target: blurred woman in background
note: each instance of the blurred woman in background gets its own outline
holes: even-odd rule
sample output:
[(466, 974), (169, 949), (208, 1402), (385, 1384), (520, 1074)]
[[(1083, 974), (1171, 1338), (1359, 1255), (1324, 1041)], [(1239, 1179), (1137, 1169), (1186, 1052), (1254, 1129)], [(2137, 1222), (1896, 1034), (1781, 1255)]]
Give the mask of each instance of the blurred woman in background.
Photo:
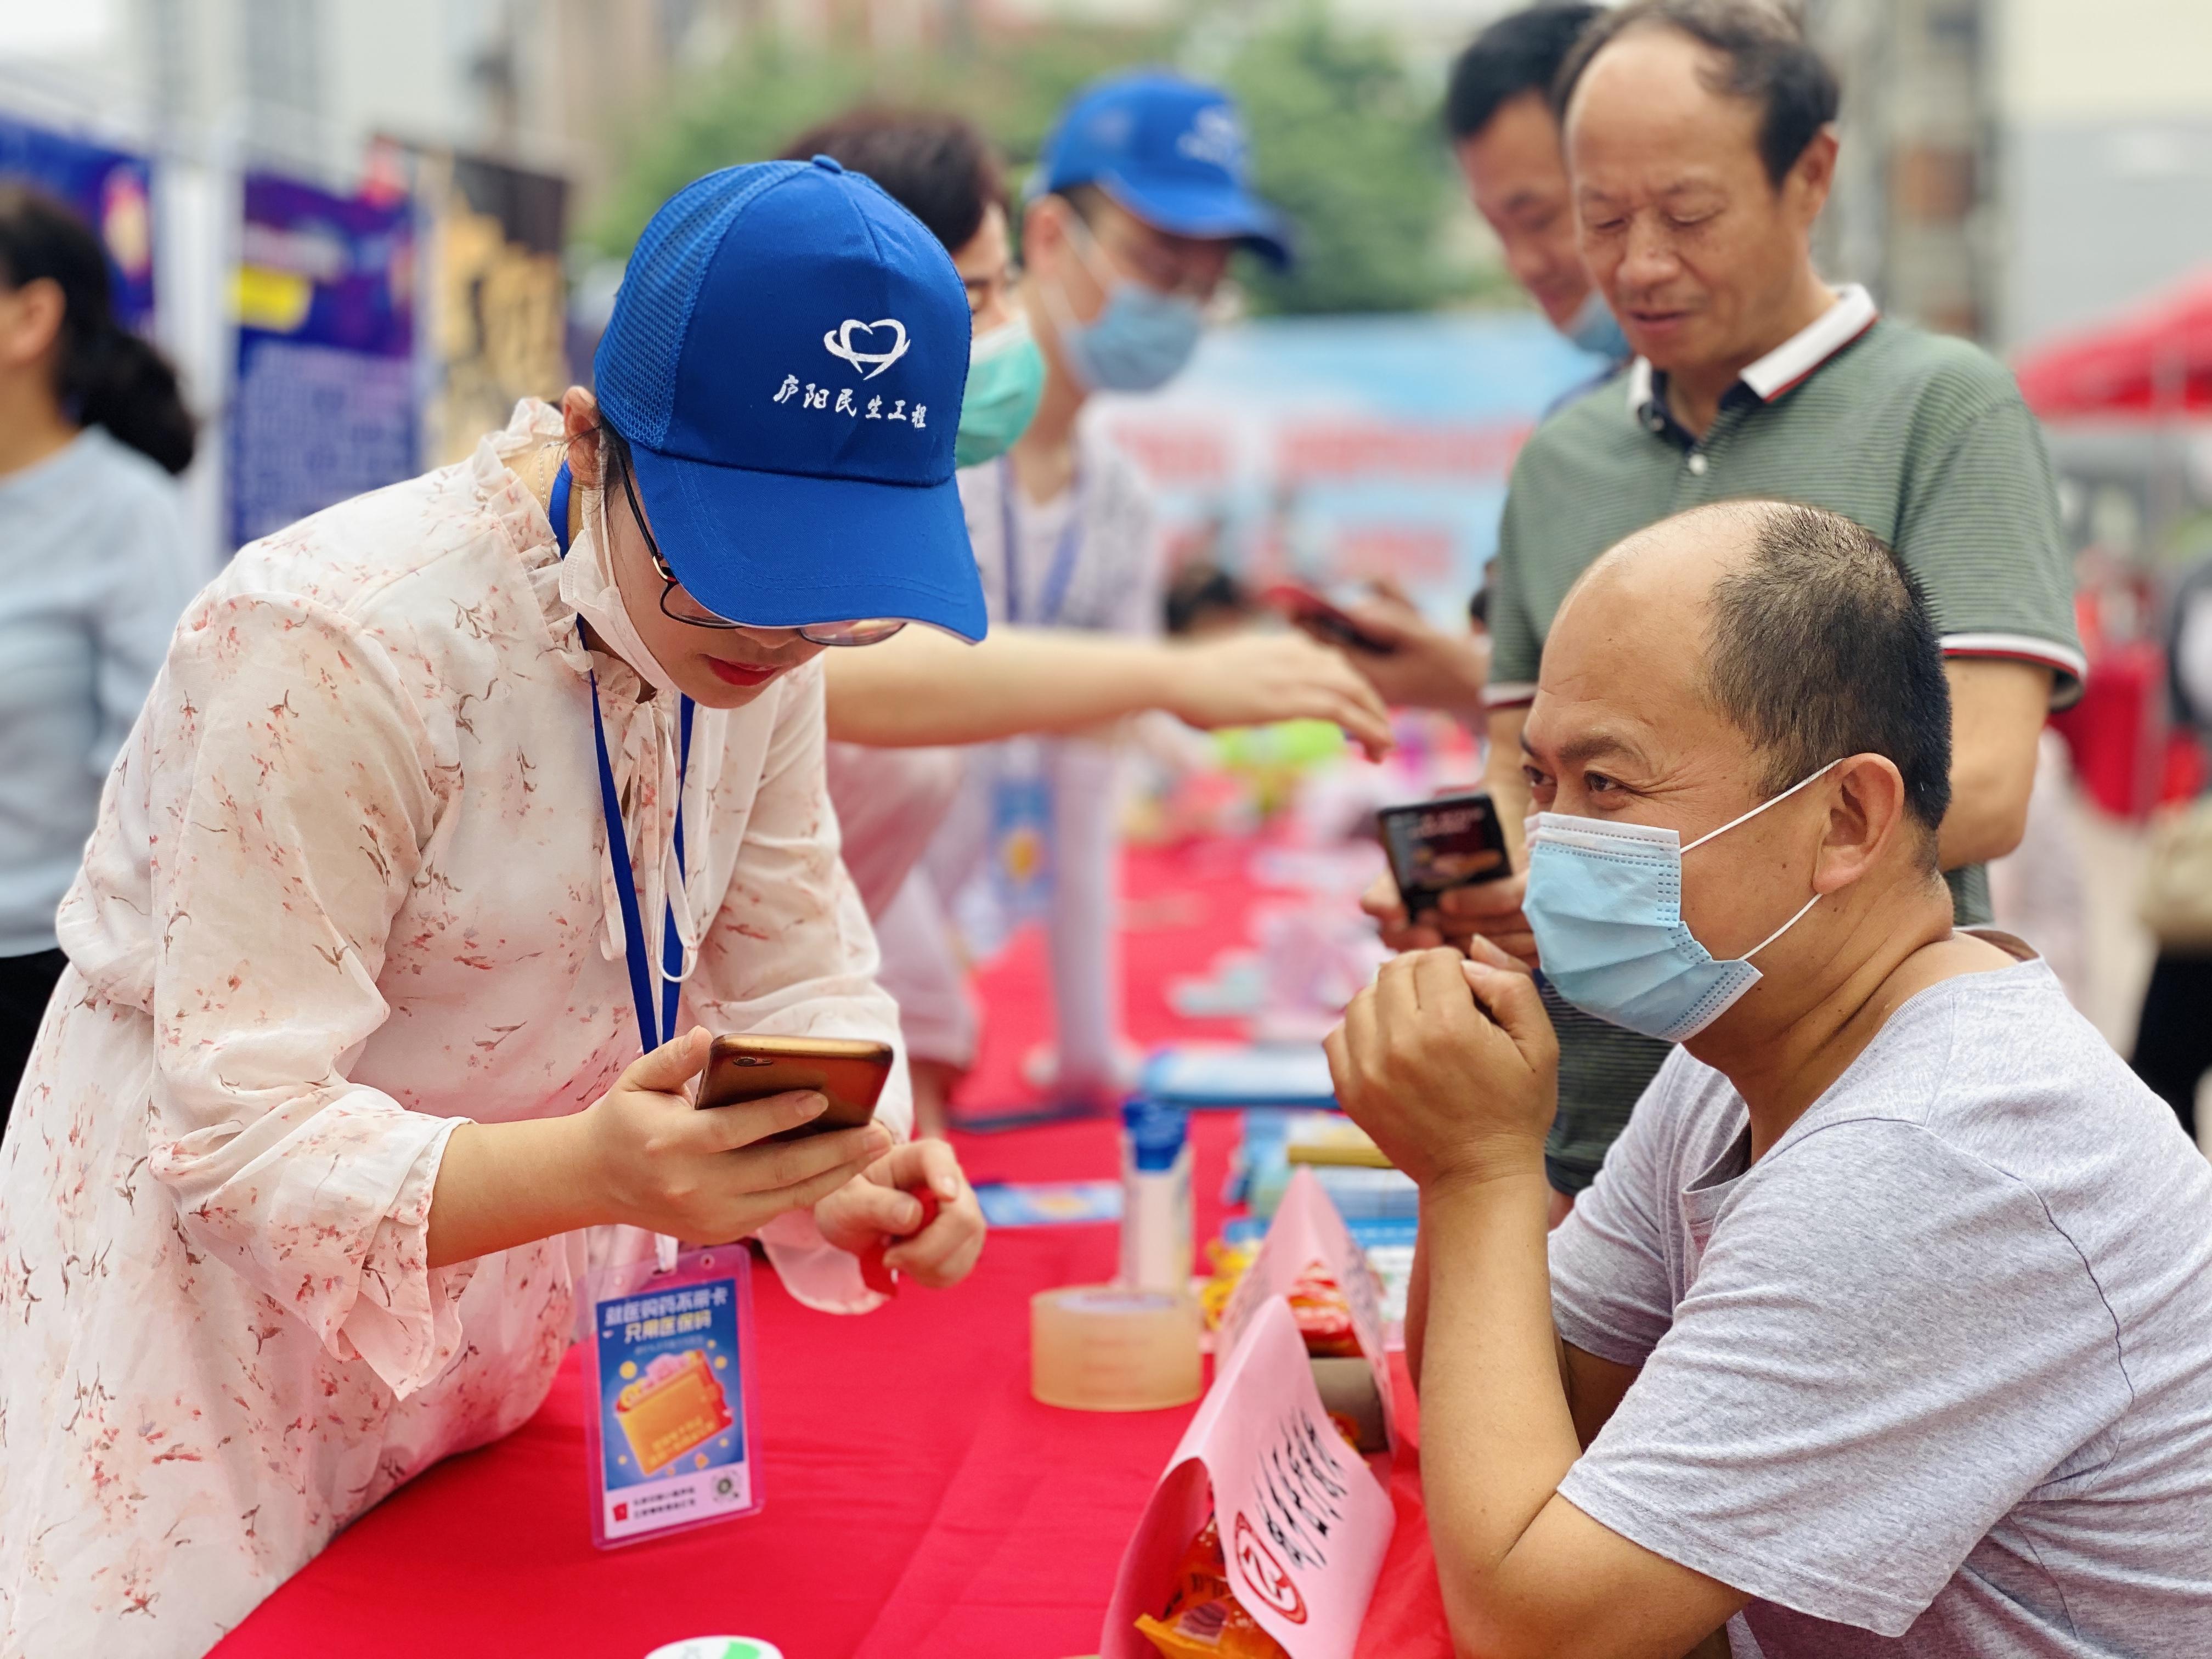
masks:
[(103, 778), (137, 714), (193, 586), (176, 483), (194, 454), (194, 428), (170, 364), (114, 317), (105, 252), (94, 235), (64, 204), (33, 190), (0, 184), (0, 1127), (2, 1131), (43, 1012), (65, 964), (54, 917), (94, 823)]

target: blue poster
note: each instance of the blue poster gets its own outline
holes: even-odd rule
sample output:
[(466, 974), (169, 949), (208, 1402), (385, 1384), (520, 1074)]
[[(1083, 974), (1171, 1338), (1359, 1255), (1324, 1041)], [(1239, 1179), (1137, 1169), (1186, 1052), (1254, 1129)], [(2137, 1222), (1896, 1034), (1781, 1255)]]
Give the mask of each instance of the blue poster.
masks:
[(0, 116), (0, 176), (28, 182), (72, 206), (100, 237), (107, 252), (113, 309), (125, 325), (143, 332), (149, 325), (155, 307), (150, 165), (147, 158), (70, 137)]
[(231, 421), (230, 501), (234, 544), (242, 544), (346, 498), (409, 477), (416, 470), (417, 428), (413, 295), (416, 244), (410, 200), (338, 197), (289, 179), (250, 173), (244, 181), (244, 224), (236, 286), (238, 364)]
[(1322, 588), (1385, 576), (1401, 584), (1439, 625), (1465, 626), (1467, 605), (1493, 554), (1508, 477), (1522, 441), (1558, 398), (1592, 380), (1605, 365), (1569, 343), (1532, 310), (1374, 316), (1263, 318), (1208, 332), (1189, 368), (1158, 393), (1101, 398), (1098, 417), (1152, 483), (1171, 565), (1201, 559), (1233, 574), (1255, 591), (1284, 580)]

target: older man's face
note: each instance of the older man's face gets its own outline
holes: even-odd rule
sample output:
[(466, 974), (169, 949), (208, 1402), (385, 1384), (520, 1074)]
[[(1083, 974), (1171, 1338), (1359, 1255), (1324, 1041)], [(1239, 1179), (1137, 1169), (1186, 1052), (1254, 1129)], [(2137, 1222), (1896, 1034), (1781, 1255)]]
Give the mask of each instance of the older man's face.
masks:
[[(1703, 691), (1709, 596), (1714, 580), (1741, 559), (1749, 532), (1707, 523), (1690, 529), (1666, 524), (1639, 534), (1590, 572), (1563, 605), (1547, 639), (1538, 690), (1523, 731), (1524, 766), (1538, 810), (1676, 830), (1684, 846), (1761, 804), (1764, 767), (1746, 736), (1711, 704)], [(1814, 840), (1804, 812), (1815, 811), (1810, 797), (1796, 797), (1685, 856), (1682, 918), (1715, 957), (1733, 957), (1758, 945), (1808, 897)]]
[(1661, 369), (1679, 372), (1741, 366), (1787, 339), (1808, 259), (1807, 234), (1826, 193), (1825, 152), (1775, 187), (1758, 154), (1760, 108), (1751, 100), (1714, 93), (1703, 83), (1719, 61), (1709, 49), (1671, 28), (1635, 27), (1603, 48), (1583, 73), (1567, 113), (1566, 140), (1583, 260), (1636, 350)]

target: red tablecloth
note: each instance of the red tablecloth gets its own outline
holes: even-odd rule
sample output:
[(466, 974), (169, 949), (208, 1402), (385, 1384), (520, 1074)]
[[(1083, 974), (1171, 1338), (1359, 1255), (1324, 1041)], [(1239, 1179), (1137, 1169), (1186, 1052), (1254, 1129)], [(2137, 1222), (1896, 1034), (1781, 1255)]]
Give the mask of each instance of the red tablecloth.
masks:
[[(1121, 1416), (1064, 1413), (1028, 1396), (1027, 1298), (1039, 1289), (1107, 1278), (1115, 1262), (1111, 1225), (1000, 1231), (970, 1280), (951, 1292), (909, 1294), (865, 1319), (830, 1318), (798, 1307), (766, 1272), (756, 1274), (757, 1412), (765, 1510), (752, 1518), (603, 1553), (590, 1544), (578, 1356), (572, 1355), (539, 1413), (506, 1441), (438, 1467), (356, 1523), (216, 1650), (222, 1659), (384, 1659), (385, 1656), (560, 1655), (564, 1659), (637, 1659), (658, 1644), (701, 1633), (744, 1634), (775, 1640), (791, 1659), (1047, 1659), (1092, 1652), (1122, 1544), (1190, 1414), (1188, 1409)], [(1249, 890), (1241, 848), (1203, 848), (1131, 859), (1127, 951), (1133, 1033), (1151, 1041), (1196, 1030), (1172, 1018), (1162, 993), (1170, 975), (1202, 972), (1218, 948), (1241, 941)], [(959, 1139), (973, 1179), (1083, 1179), (1110, 1175), (1116, 1161), (1114, 1126), (1089, 1121)], [(1401, 1525), (1367, 1651), (1401, 1659), (1449, 1650), (1437, 1635), (1434, 1582), (1407, 1467), (1398, 1482)], [(990, 1024), (975, 1082), (991, 1104), (1016, 1099), (1018, 1054), (1044, 1034), (1040, 950), (1021, 939), (987, 977)], [(1237, 1125), (1225, 1116), (1200, 1120), (1194, 1129), (1200, 1225), (1210, 1233)]]

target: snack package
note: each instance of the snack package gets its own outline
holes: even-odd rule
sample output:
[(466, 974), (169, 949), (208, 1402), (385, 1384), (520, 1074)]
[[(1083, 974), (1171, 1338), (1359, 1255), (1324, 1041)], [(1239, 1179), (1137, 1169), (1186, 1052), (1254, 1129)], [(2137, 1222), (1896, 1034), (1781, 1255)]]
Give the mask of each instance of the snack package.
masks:
[(672, 1271), (659, 1272), (650, 1258), (603, 1267), (590, 1275), (590, 1396), (597, 1407), (586, 1415), (594, 1542), (605, 1547), (754, 1512), (761, 1507), (750, 1418), (751, 1333), (749, 1256), (743, 1245), (683, 1254)]
[(1226, 1594), (1175, 1608), (1164, 1620), (1142, 1615), (1136, 1626), (1164, 1659), (1289, 1659), (1283, 1647), (1267, 1634), (1232, 1596)]
[(1286, 1659), (1282, 1648), (1245, 1611), (1229, 1587), (1217, 1519), (1212, 1516), (1187, 1549), (1173, 1594), (1162, 1616), (1140, 1615), (1136, 1626), (1165, 1659)]
[(1220, 1316), (1216, 1354), (1228, 1354), (1243, 1340), (1256, 1310), (1269, 1300), (1286, 1300), (1306, 1346), (1326, 1407), (1364, 1426), (1362, 1450), (1383, 1451), (1394, 1443), (1389, 1370), (1380, 1290), (1363, 1249), (1352, 1237), (1311, 1168), (1298, 1167), (1291, 1176), (1256, 1258), (1240, 1279)]
[(1224, 1312), (1239, 1281), (1256, 1255), (1257, 1245), (1230, 1243), (1219, 1238), (1209, 1242), (1205, 1249), (1211, 1266), (1211, 1274), (1198, 1291), (1208, 1330), (1218, 1329)]
[(1357, 1358), (1362, 1353), (1349, 1300), (1322, 1262), (1317, 1260), (1310, 1262), (1294, 1280), (1287, 1294), (1310, 1358)]
[(1152, 1497), (1122, 1559), (1102, 1636), (1101, 1659), (1351, 1659), (1396, 1520), (1390, 1496), (1322, 1406), (1288, 1299), (1276, 1295), (1253, 1310)]

